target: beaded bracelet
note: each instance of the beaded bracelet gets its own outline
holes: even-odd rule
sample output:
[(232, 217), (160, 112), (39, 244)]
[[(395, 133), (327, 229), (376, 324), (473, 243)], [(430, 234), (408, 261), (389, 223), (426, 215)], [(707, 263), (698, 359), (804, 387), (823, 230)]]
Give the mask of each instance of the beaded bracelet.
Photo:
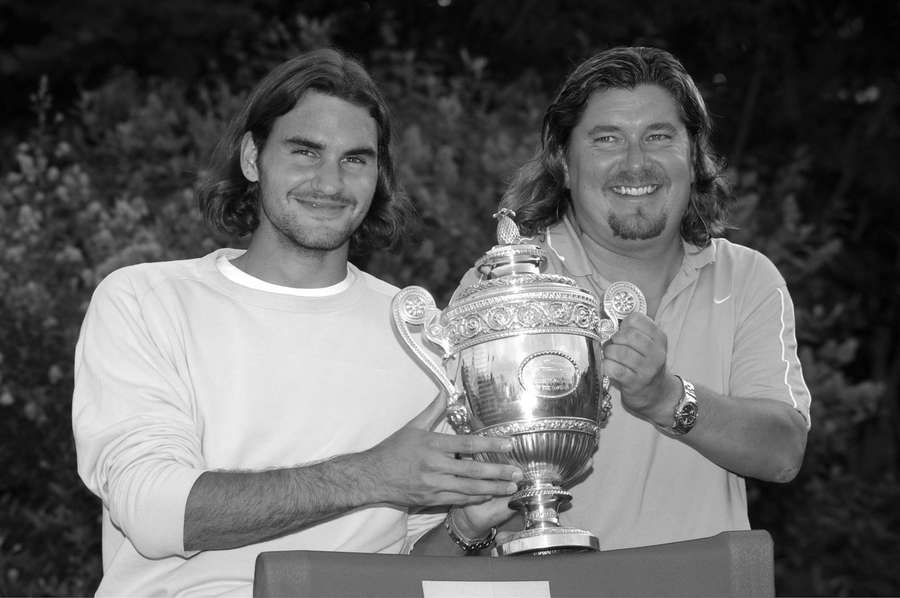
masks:
[(468, 553), (480, 551), (493, 545), (497, 534), (497, 530), (494, 526), (484, 538), (471, 539), (460, 532), (453, 518), (453, 508), (445, 516), (444, 524), (450, 537), (454, 542), (458, 546), (465, 552)]

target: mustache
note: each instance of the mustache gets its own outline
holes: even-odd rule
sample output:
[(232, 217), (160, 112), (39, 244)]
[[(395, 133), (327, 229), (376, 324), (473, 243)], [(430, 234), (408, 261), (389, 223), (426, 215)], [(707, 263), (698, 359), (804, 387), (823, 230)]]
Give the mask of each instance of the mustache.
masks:
[(669, 182), (667, 175), (661, 168), (647, 165), (638, 171), (621, 171), (613, 174), (608, 181), (608, 186), (631, 186), (636, 187), (648, 185), (663, 185)]

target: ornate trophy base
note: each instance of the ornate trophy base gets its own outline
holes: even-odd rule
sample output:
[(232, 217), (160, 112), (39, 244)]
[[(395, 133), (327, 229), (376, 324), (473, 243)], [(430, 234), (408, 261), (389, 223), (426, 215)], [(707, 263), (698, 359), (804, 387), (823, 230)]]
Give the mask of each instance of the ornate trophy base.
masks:
[(497, 545), (496, 550), (498, 556), (529, 554), (535, 556), (552, 554), (560, 552), (591, 551), (599, 551), (599, 542), (596, 536), (585, 530), (575, 528), (553, 527), (555, 528), (531, 529), (516, 533), (507, 541)]
[(510, 508), (518, 508), (524, 516), (526, 529), (511, 535), (509, 540), (497, 544), (496, 551), (498, 556), (529, 554), (535, 556), (564, 552), (599, 551), (599, 541), (590, 531), (576, 528), (564, 527), (559, 526), (558, 509), (572, 498), (571, 494), (555, 484), (531, 480), (528, 485), (514, 494), (509, 503)]

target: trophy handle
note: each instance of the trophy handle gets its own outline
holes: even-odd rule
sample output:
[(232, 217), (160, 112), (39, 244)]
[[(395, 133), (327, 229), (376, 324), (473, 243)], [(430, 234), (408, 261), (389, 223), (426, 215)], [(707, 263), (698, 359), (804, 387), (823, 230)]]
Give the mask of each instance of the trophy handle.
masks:
[(408, 286), (401, 290), (392, 300), (392, 314), (393, 322), (400, 336), (416, 357), (428, 370), (436, 381), (443, 387), (448, 396), (447, 417), (453, 427), (458, 433), (467, 434), (471, 432), (467, 410), (463, 400), (463, 394), (457, 391), (454, 384), (442, 368), (410, 333), (409, 326), (424, 326), (424, 337), (442, 348), (445, 356), (449, 356), (450, 344), (446, 334), (439, 321), (441, 311), (437, 309), (434, 299), (428, 291), (418, 286)]

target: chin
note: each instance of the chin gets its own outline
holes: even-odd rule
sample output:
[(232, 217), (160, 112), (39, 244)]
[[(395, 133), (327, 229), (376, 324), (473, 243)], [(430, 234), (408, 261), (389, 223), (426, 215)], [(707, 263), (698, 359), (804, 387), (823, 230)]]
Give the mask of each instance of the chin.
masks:
[(627, 240), (647, 240), (660, 237), (665, 229), (666, 220), (662, 219), (654, 222), (640, 216), (636, 216), (620, 219), (615, 216), (611, 216), (608, 224), (615, 237)]

